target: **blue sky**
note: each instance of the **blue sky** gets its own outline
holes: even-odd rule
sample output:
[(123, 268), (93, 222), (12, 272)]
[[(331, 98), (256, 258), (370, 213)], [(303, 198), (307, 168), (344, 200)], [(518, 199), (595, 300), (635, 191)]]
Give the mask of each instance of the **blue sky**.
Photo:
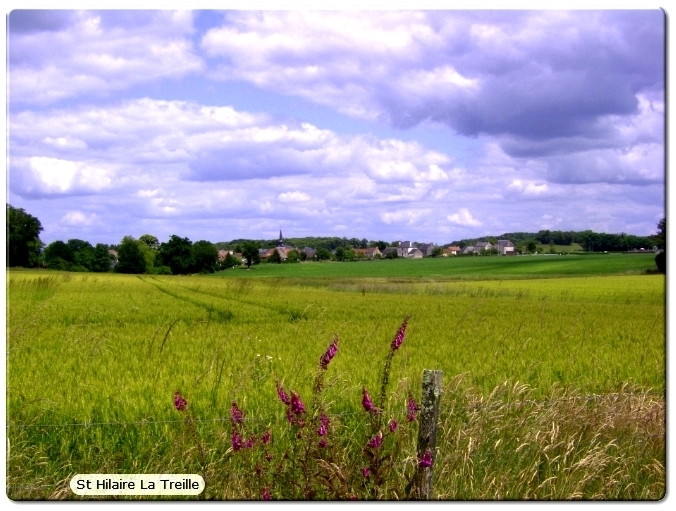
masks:
[(375, 11), (158, 11), (14, 10), (8, 14), (8, 202), (40, 218), (43, 242), (75, 238), (115, 244), (125, 235), (153, 234), (165, 242), (171, 234), (214, 242), (240, 238), (275, 238), (281, 228), (287, 237), (332, 236), (444, 243), (470, 237), (519, 231), (588, 230), (645, 235), (656, 232), (656, 224), (665, 214), (665, 14), (657, 10), (516, 11), (379, 10)]

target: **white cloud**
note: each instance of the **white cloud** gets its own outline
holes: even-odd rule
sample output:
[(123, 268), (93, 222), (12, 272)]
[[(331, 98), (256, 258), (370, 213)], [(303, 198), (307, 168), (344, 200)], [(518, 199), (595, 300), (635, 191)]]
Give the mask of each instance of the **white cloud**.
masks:
[(89, 226), (93, 225), (98, 224), (100, 219), (98, 215), (94, 213), (90, 214), (86, 214), (80, 211), (76, 210), (74, 211), (70, 211), (63, 216), (60, 221), (63, 224), (71, 226)]
[(483, 223), (473, 217), (467, 208), (461, 208), (458, 212), (447, 216), (447, 220), (453, 224), (460, 226), (469, 226), (474, 227), (482, 225)]
[(285, 192), (278, 195), (278, 199), (282, 202), (292, 203), (299, 202), (305, 202), (310, 200), (310, 196), (305, 193), (298, 191), (294, 191), (290, 192)]
[(98, 166), (76, 161), (39, 156), (28, 158), (26, 171), (32, 172), (33, 182), (37, 188), (47, 193), (65, 193), (75, 191), (100, 191), (108, 187), (111, 183), (110, 171)]
[(11, 42), (9, 46), (10, 94), (13, 102), (26, 102), (30, 104), (45, 104), (62, 99), (86, 94), (103, 95), (111, 91), (127, 89), (133, 85), (170, 77), (177, 77), (202, 70), (204, 62), (194, 53), (189, 36), (193, 26), (191, 12), (174, 13), (169, 11), (143, 11), (138, 13), (136, 25), (128, 26), (129, 19), (116, 20), (116, 16), (124, 18), (124, 11), (97, 13), (69, 10), (70, 23), (52, 31), (30, 32), (11, 31), (17, 11), (12, 11), (9, 16)]

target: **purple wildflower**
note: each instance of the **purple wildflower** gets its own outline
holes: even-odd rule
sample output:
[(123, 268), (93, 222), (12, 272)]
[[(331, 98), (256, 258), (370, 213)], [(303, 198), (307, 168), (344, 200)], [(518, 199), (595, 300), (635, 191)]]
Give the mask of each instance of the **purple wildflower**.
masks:
[(420, 410), (420, 408), (416, 403), (412, 397), (409, 397), (407, 402), (408, 412), (407, 419), (409, 422), (413, 422), (416, 418), (416, 412)]
[(272, 454), (270, 453), (266, 453), (265, 459), (268, 461), (271, 461), (273, 458)]
[(394, 351), (398, 349), (402, 343), (404, 339), (405, 334), (408, 321), (409, 321), (410, 315), (405, 318), (403, 322), (399, 328), (396, 335), (391, 344), (391, 350)]
[(242, 411), (238, 408), (237, 404), (233, 400), (232, 404), (231, 413), (231, 417), (234, 423), (237, 424), (241, 424), (244, 420), (244, 416)]
[(398, 424), (396, 420), (392, 419), (388, 424), (390, 432), (393, 432), (397, 430)]
[(426, 468), (431, 467), (432, 463), (432, 458), (430, 449), (427, 449), (424, 454), (422, 458), (419, 461), (418, 466), (422, 468)]
[(267, 444), (270, 442), (271, 436), (270, 430), (268, 430), (263, 434), (262, 438), (262, 442), (263, 444)]
[(377, 413), (377, 411), (373, 404), (372, 400), (370, 396), (367, 391), (366, 387), (363, 387), (363, 389), (362, 394), (363, 392), (362, 404), (364, 408), (367, 412)]
[(235, 431), (233, 431), (232, 436), (231, 442), (233, 450), (238, 451), (242, 448), (243, 444), (243, 440), (241, 436)]
[(368, 447), (373, 448), (379, 448), (382, 443), (383, 435), (381, 431), (378, 431), (378, 432), (375, 436), (371, 438), (367, 444)]
[(292, 391), (290, 402), (290, 407), (293, 412), (298, 415), (305, 413), (305, 408), (298, 394)]
[(322, 438), (318, 444), (319, 447), (321, 448), (325, 448), (327, 445), (326, 439)]
[(370, 472), (369, 468), (365, 467), (364, 466), (361, 470), (362, 473), (364, 478), (369, 478)]
[(287, 407), (287, 410), (286, 415), (288, 420), (290, 424), (294, 424), (296, 423), (296, 419), (290, 407)]
[(323, 411), (320, 417), (320, 426), (318, 430), (318, 434), (321, 436), (325, 436), (327, 433), (330, 420), (329, 418)]
[(244, 448), (252, 448), (255, 442), (255, 437), (253, 436), (251, 436), (243, 445)]
[(322, 369), (326, 370), (329, 363), (335, 355), (338, 349), (338, 336), (336, 335), (330, 345), (320, 359), (320, 365)]
[(174, 396), (174, 404), (177, 411), (185, 411), (187, 408), (188, 403), (187, 402), (185, 398), (183, 398), (178, 390), (176, 390)]
[(288, 395), (284, 390), (279, 382), (276, 382), (277, 392), (280, 399), (286, 406), (290, 405), (291, 401)]
[(271, 500), (271, 496), (269, 492), (268, 488), (264, 488), (262, 494), (262, 500), (266, 500), (267, 501)]

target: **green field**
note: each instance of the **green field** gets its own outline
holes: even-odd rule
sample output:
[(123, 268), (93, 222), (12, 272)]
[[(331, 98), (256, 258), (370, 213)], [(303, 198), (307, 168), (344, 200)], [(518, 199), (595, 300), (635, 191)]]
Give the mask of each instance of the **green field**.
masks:
[(499, 256), (460, 256), (443, 258), (425, 258), (417, 260), (402, 259), (344, 262), (310, 262), (299, 264), (262, 264), (247, 270), (241, 268), (226, 270), (227, 276), (248, 277), (258, 276), (263, 277), (332, 278), (355, 278), (372, 277), (387, 278), (486, 279), (542, 277), (566, 277), (574, 275), (639, 274), (649, 268), (655, 268), (654, 254), (591, 254), (589, 255), (563, 255)]
[[(323, 397), (344, 437), (345, 467), (368, 427), (360, 405), (363, 385), (378, 395), (383, 364), (394, 334), (405, 315), (412, 315), (403, 346), (393, 359), (388, 410), (400, 411), (404, 394), (419, 393), (422, 369), (443, 369), (446, 386), (442, 401), (442, 429), (438, 451), (444, 467), (437, 476), (436, 497), (447, 499), (560, 499), (564, 498), (657, 499), (664, 494), (665, 278), (644, 271), (655, 267), (653, 255), (490, 257), (257, 266), (195, 277), (8, 271), (7, 357), (8, 495), (14, 499), (73, 498), (67, 482), (76, 473), (161, 473), (202, 472), (209, 475), (208, 499), (260, 498), (244, 481), (251, 477), (228, 448), (230, 404), (235, 400), (259, 428), (284, 426), (284, 408), (276, 397), (275, 380), (310, 400), (317, 361), (336, 333), (340, 337), (339, 353), (331, 364)], [(187, 399), (206, 453), (199, 456), (171, 399), (178, 388)], [(356, 485), (350, 492), (379, 498), (401, 498), (395, 490), (365, 495)], [(513, 456), (520, 444), (527, 445), (528, 456)], [(279, 485), (275, 498), (294, 498)], [(500, 412), (480, 412), (487, 402)], [(583, 460), (599, 462), (591, 472)]]

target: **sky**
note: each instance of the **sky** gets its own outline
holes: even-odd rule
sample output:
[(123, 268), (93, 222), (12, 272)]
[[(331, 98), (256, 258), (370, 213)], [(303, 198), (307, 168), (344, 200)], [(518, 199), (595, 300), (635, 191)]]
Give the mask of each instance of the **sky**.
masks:
[(7, 202), (39, 218), (43, 228), (42, 242), (78, 238), (94, 243), (117, 243), (126, 235), (152, 234), (165, 242), (172, 233), (192, 240), (275, 239), (281, 229), (285, 237), (324, 236), (445, 243), (461, 239), (521, 231), (574, 230), (650, 235), (665, 214), (665, 13), (661, 10), (305, 10), (113, 10), (15, 10), (7, 17)]

